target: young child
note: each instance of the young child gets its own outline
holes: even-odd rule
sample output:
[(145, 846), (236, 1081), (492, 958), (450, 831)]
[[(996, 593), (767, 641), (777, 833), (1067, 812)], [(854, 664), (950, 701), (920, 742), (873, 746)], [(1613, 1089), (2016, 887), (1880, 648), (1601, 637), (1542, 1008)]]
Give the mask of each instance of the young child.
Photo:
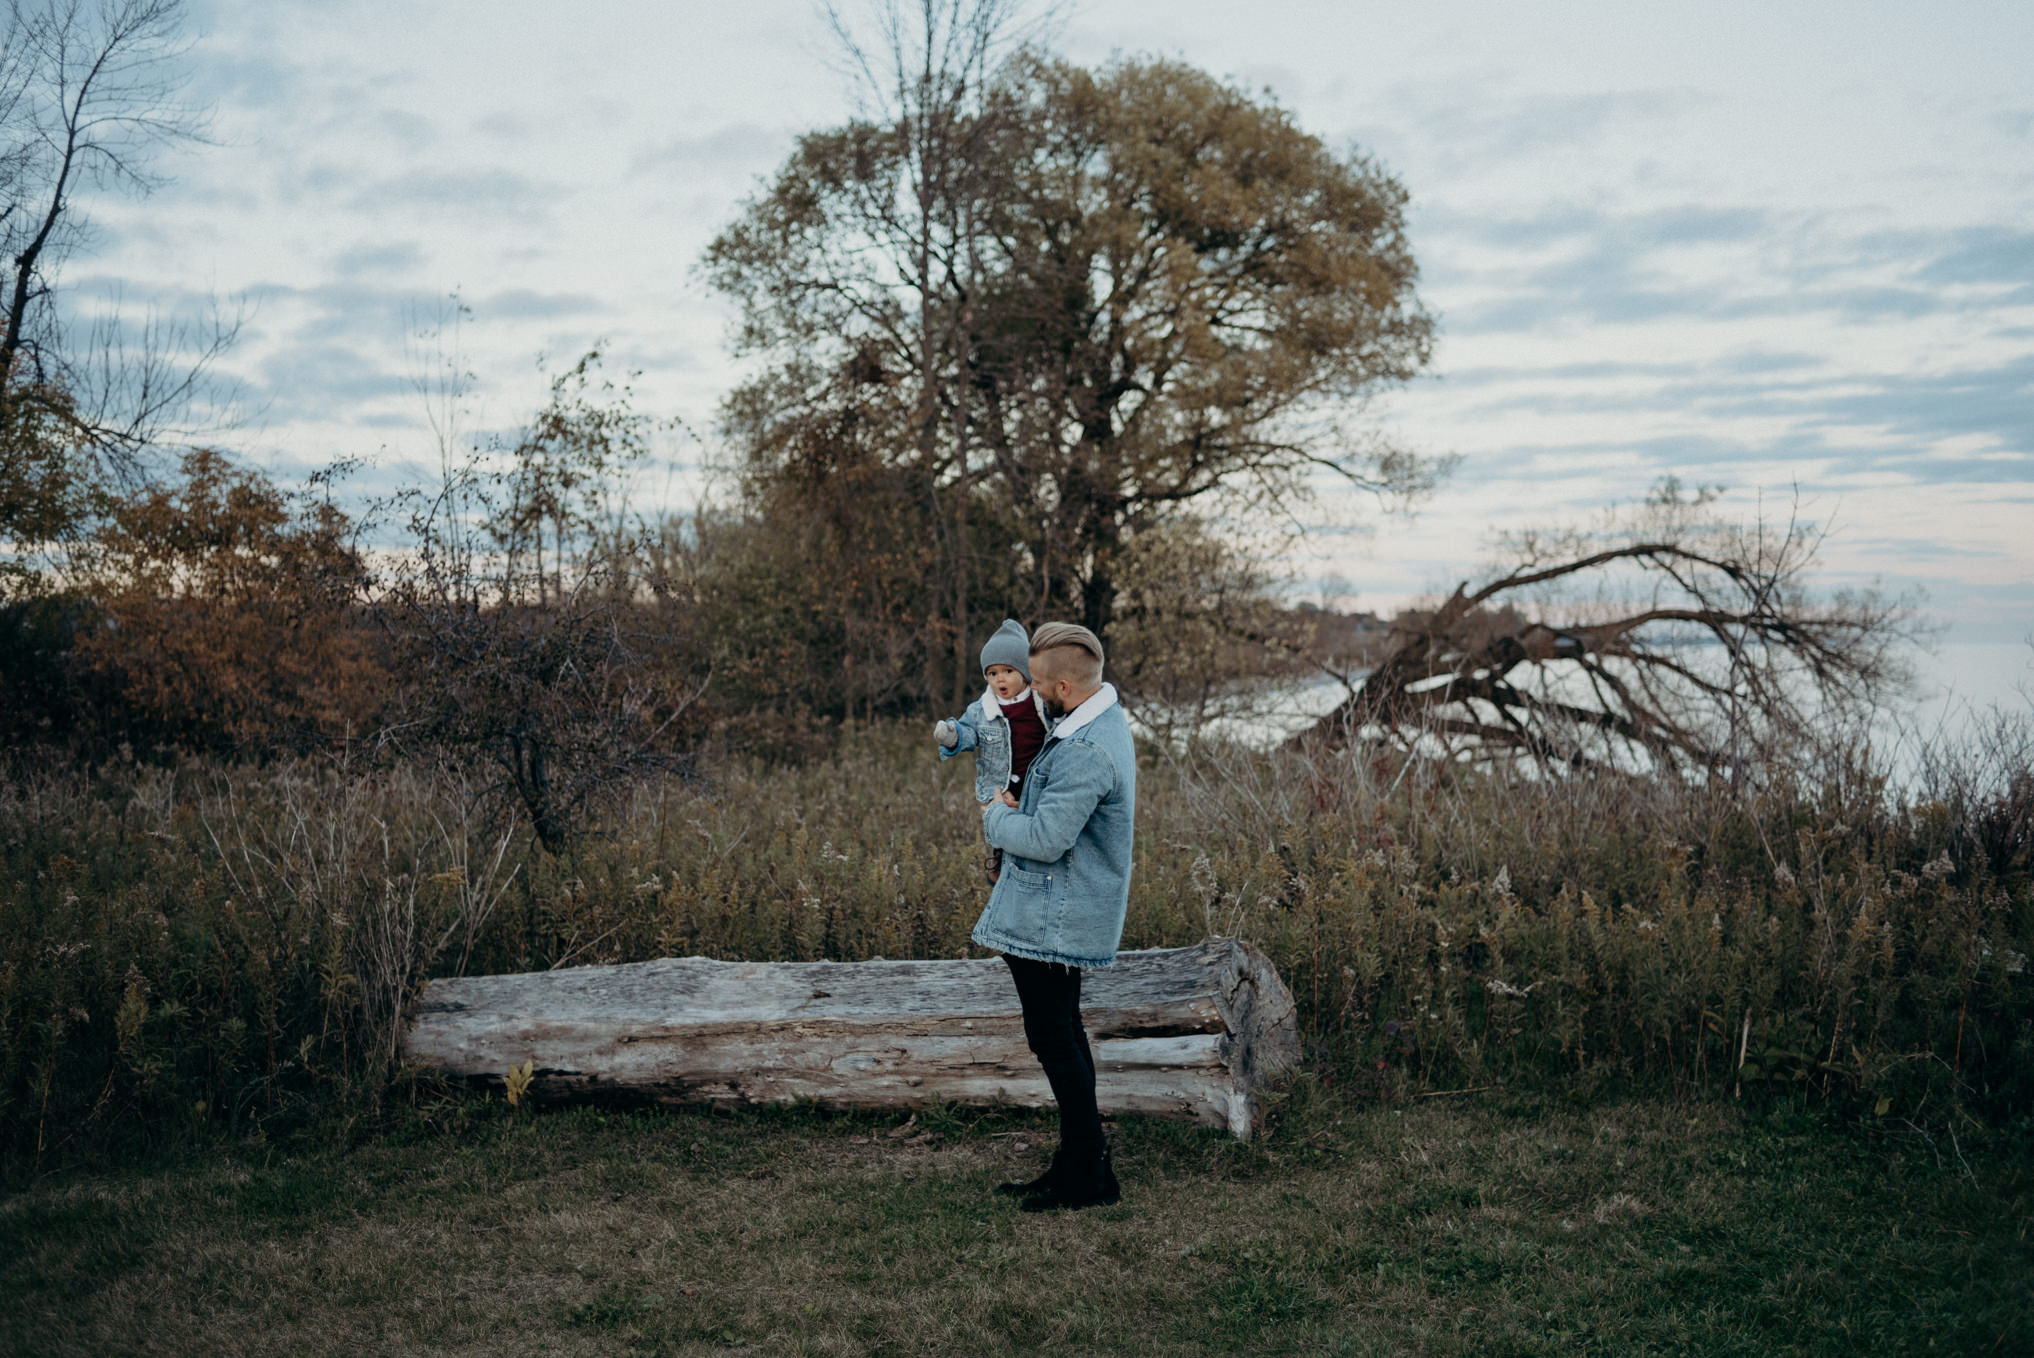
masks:
[[(958, 719), (938, 721), (933, 728), (942, 761), (970, 748), (977, 753), (976, 798), (985, 805), (1007, 788), (1014, 795), (1051, 729), (1042, 700), (1030, 689), (1029, 637), (1021, 624), (1007, 618), (981, 649), (980, 658), (989, 687)], [(993, 885), (1000, 875), (1003, 851), (985, 845), (985, 877)]]

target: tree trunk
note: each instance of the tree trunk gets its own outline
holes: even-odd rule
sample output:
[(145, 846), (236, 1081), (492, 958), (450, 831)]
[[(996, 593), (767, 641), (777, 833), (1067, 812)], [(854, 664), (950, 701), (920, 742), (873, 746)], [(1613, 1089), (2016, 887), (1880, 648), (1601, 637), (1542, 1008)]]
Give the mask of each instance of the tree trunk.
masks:
[[(549, 1098), (631, 1095), (667, 1102), (764, 1103), (809, 1099), (840, 1107), (909, 1107), (941, 1103), (1045, 1105), (1051, 1093), (1024, 1041), (1017, 997), (1000, 959), (842, 963), (739, 963), (694, 957), (530, 974), (436, 980), (428, 988), (403, 1048), (409, 1060), (450, 1074), (498, 1084), (512, 1066), (535, 1062), (535, 1094)], [(1216, 938), (1188, 948), (1122, 953), (1114, 967), (1089, 972), (1084, 979), (1084, 1015), (1096, 1056), (1101, 1109), (1197, 1121), (1248, 1138), (1262, 1121), (1255, 1090), (1298, 1055), (1293, 998), (1263, 955), (1239, 940)]]

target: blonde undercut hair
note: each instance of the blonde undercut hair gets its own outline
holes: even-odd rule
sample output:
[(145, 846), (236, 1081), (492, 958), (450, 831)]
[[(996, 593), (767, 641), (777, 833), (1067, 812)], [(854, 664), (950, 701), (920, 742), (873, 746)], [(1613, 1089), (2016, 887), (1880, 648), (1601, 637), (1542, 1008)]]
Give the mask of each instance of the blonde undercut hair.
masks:
[(1030, 653), (1034, 660), (1051, 652), (1048, 666), (1054, 678), (1069, 679), (1085, 688), (1101, 683), (1105, 660), (1104, 648), (1095, 633), (1081, 625), (1064, 622), (1049, 622), (1040, 626), (1031, 636)]

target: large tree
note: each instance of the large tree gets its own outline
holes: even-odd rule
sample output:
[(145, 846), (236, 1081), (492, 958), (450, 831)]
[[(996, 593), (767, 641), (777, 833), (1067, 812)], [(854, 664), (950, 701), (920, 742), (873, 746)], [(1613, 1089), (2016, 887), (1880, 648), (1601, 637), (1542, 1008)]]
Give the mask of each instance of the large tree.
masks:
[(1024, 528), (1039, 605), (1066, 599), (1092, 628), (1107, 629), (1115, 610), (1118, 559), (1125, 539), (1195, 503), (1239, 491), (1282, 506), (1322, 469), (1376, 489), (1404, 491), (1423, 483), (1426, 471), (1415, 459), (1365, 438), (1346, 421), (1372, 391), (1410, 378), (1428, 359), (1432, 327), (1414, 292), (1417, 270), (1404, 232), (1404, 189), (1364, 157), (1336, 155), (1279, 109), (1176, 62), (1121, 63), (1098, 74), (1057, 62), (1029, 60), (1002, 92), (1018, 109), (997, 121), (1011, 178), (987, 208), (999, 266), (989, 278), (970, 364), (985, 412), (980, 434)]
[[(927, 202), (904, 120), (864, 118), (805, 136), (777, 177), (708, 249), (708, 278), (738, 304), (737, 350), (766, 360), (765, 370), (730, 397), (728, 423), (753, 492), (827, 462), (811, 433), (839, 428), (845, 415), (933, 497), (959, 498), (955, 522), (983, 516), (1006, 529), (988, 541), (1016, 544), (1001, 562), (977, 553), (964, 564), (1011, 607), (1036, 615), (1067, 610), (1105, 632), (1115, 613), (1120, 554), (1137, 533), (1234, 495), (1282, 505), (1325, 469), (1378, 490), (1416, 489), (1429, 468), (1366, 437), (1347, 421), (1370, 393), (1411, 376), (1427, 361), (1433, 326), (1417, 298), (1400, 184), (1361, 154), (1336, 154), (1276, 106), (1174, 61), (1120, 61), (1096, 73), (1024, 52), (954, 100), (950, 143), (964, 168), (939, 177)], [(944, 225), (930, 236), (905, 229), (917, 213)]]

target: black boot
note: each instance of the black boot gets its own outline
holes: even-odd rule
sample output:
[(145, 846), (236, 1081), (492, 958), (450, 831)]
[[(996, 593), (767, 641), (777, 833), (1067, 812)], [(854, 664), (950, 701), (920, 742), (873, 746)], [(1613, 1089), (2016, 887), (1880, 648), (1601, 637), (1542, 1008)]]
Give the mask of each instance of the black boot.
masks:
[(1054, 1167), (1060, 1171), (1044, 1189), (1024, 1199), (1020, 1208), (1027, 1212), (1040, 1212), (1064, 1209), (1077, 1210), (1085, 1207), (1115, 1204), (1121, 1200), (1120, 1186), (1114, 1173), (1111, 1153), (1104, 1147), (1098, 1156), (1081, 1155), (1062, 1164), (1057, 1159)]
[(1048, 1167), (1042, 1175), (1030, 1181), (1009, 1181), (998, 1184), (993, 1191), (1003, 1196), (1026, 1197), (1047, 1191), (1056, 1180), (1065, 1159), (1064, 1145), (1056, 1150)]

